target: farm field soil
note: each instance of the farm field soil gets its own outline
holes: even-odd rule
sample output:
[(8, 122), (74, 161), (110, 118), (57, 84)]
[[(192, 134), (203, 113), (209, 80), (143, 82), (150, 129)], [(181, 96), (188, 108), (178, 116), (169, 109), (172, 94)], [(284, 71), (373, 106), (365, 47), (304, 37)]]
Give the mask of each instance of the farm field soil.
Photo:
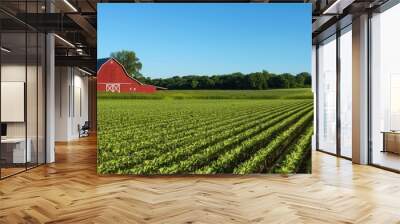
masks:
[[(151, 98), (141, 98), (125, 96), (121, 97), (116, 94), (100, 95), (98, 99), (98, 173), (103, 174), (137, 174), (141, 175), (156, 174), (217, 174), (221, 173), (234, 174), (267, 173), (310, 173), (312, 124), (313, 116), (313, 104), (312, 95), (307, 90), (298, 90), (298, 99), (293, 91), (288, 99), (281, 91), (272, 92), (252, 91), (246, 91), (247, 97), (243, 97), (243, 92), (237, 91), (210, 91), (211, 98), (207, 98), (207, 91), (175, 91), (160, 93), (163, 97), (159, 99)], [(177, 95), (186, 96), (176, 98)], [(220, 99), (215, 98), (222, 95)]]

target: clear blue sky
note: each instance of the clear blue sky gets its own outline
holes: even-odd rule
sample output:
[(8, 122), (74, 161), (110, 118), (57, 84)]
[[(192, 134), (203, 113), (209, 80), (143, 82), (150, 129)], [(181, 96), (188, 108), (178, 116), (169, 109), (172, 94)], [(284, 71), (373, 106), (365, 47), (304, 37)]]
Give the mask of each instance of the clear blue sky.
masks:
[(246, 73), (264, 70), (276, 73), (282, 73), (287, 72), (295, 74), (303, 71), (310, 72), (311, 68), (311, 4), (262, 4), (258, 3), (230, 4), (158, 4), (154, 3), (136, 4), (114, 4), (98, 4), (98, 58), (109, 57), (110, 53), (122, 49), (135, 51), (143, 65), (141, 73), (152, 78), (169, 77), (176, 75), (208, 75), (238, 72)]

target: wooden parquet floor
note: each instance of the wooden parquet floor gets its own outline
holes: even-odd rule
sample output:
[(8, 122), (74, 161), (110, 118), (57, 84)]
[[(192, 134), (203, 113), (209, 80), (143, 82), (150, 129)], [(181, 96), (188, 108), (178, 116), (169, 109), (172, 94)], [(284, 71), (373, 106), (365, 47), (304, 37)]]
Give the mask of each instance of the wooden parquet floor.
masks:
[(257, 175), (253, 176), (161, 177), (97, 176), (96, 171), (96, 138), (92, 137), (67, 144), (57, 144), (56, 163), (40, 167), (7, 179), (0, 181), (0, 223), (130, 223), (295, 223), (368, 223), (375, 224), (400, 223), (400, 175), (368, 166), (351, 165), (351, 162), (318, 152), (313, 152), (313, 175), (295, 175), (287, 177), (277, 175), (267, 176)]

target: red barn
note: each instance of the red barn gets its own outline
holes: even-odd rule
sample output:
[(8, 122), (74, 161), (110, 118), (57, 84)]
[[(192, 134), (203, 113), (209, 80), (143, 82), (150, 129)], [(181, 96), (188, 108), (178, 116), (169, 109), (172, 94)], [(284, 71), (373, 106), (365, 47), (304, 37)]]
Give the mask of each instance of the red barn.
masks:
[(144, 84), (137, 80), (129, 76), (123, 65), (119, 63), (116, 59), (110, 58), (99, 66), (97, 74), (97, 91), (103, 92), (134, 93), (132, 92), (145, 93), (152, 93), (156, 92), (157, 88), (156, 86)]

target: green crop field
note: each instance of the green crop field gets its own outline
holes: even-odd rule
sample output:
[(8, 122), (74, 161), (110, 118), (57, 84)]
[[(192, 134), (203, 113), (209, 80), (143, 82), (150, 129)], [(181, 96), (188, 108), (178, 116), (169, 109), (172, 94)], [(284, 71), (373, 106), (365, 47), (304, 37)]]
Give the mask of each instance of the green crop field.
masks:
[(289, 90), (243, 91), (216, 90), (164, 91), (149, 95), (98, 93), (98, 173), (105, 174), (203, 174), (228, 173), (238, 174), (261, 173), (310, 173), (312, 124), (313, 118), (313, 103), (311, 91), (307, 89), (293, 89)]

